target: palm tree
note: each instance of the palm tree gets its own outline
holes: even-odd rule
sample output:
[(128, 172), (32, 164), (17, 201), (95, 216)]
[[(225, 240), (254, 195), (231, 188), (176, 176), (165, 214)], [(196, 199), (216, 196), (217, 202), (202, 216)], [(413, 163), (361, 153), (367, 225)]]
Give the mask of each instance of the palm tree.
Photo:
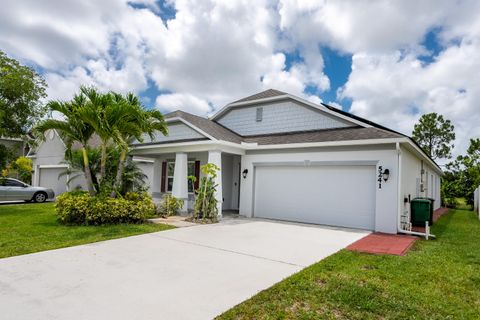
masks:
[[(112, 132), (111, 123), (115, 121), (112, 116), (115, 110), (114, 103), (112, 99), (112, 95), (109, 93), (101, 93), (94, 87), (88, 87), (82, 86), (80, 89), (82, 95), (86, 96), (86, 107), (81, 110), (80, 115), (81, 119), (93, 127), (96, 134), (101, 139), (101, 157), (99, 181), (102, 182), (106, 175), (107, 147), (114, 137)], [(119, 141), (113, 141), (118, 143)]]
[(95, 131), (93, 127), (84, 121), (80, 116), (87, 107), (87, 98), (82, 94), (74, 96), (73, 100), (68, 102), (50, 101), (47, 105), (51, 111), (55, 111), (63, 115), (64, 119), (48, 119), (42, 121), (32, 130), (39, 139), (45, 139), (45, 132), (49, 130), (56, 130), (60, 135), (66, 146), (66, 154), (71, 153), (74, 144), (79, 143), (83, 158), (83, 166), (89, 194), (93, 196), (96, 192), (93, 183), (87, 151), (88, 142)]
[(121, 151), (113, 190), (111, 196), (114, 197), (117, 191), (121, 189), (122, 180), (126, 157), (129, 151), (129, 144), (135, 139), (142, 143), (144, 139), (144, 135), (148, 135), (152, 141), (157, 131), (165, 135), (168, 134), (168, 128), (161, 112), (157, 110), (146, 110), (143, 106), (138, 98), (134, 94), (130, 93), (124, 96), (119, 94), (111, 93), (116, 105), (117, 117), (113, 118), (118, 119), (111, 127), (116, 136), (116, 140), (120, 142), (119, 145)]

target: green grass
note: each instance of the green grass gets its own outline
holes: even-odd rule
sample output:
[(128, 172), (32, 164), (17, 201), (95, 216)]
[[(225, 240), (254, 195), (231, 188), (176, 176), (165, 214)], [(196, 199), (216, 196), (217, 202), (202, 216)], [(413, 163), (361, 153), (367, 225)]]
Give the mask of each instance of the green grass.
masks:
[(343, 250), (318, 263), (313, 265), (277, 284), (221, 315), (218, 319), (480, 319), (480, 223), (472, 211), (451, 210), (449, 214), (442, 217), (432, 228), (438, 239), (430, 241), (422, 240), (417, 242), (411, 251), (405, 257), (391, 256), (382, 256), (356, 253)]
[(467, 200), (464, 198), (456, 198), (457, 205), (456, 209), (463, 210), (472, 210), (472, 206), (467, 204)]
[(137, 224), (121, 225), (99, 226), (67, 226), (61, 225), (57, 222), (53, 203), (39, 204), (0, 205), (0, 258), (59, 248), (72, 246), (105, 240), (124, 237), (174, 228), (173, 227), (160, 224)]

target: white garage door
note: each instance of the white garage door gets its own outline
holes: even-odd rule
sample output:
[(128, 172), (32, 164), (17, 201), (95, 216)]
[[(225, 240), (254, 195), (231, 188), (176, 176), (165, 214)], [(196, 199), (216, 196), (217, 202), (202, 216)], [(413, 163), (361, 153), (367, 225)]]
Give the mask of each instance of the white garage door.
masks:
[(67, 190), (66, 185), (67, 178), (66, 175), (59, 177), (59, 174), (65, 171), (65, 168), (40, 168), (39, 177), (39, 186), (53, 189), (55, 193), (55, 196), (59, 195)]
[(375, 166), (347, 166), (262, 166), (256, 167), (255, 180), (254, 216), (258, 217), (319, 224), (367, 229), (373, 230), (375, 221)]

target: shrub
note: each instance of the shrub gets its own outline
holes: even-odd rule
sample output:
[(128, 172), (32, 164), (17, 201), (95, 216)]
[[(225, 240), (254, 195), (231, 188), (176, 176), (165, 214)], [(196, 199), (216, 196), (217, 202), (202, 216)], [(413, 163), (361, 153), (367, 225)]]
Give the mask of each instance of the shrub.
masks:
[(91, 208), (90, 207), (91, 198), (87, 192), (76, 191), (69, 193), (64, 193), (57, 197), (55, 207), (58, 218), (61, 223), (66, 224), (73, 224), (75, 225), (86, 224), (86, 217)]
[(123, 198), (113, 198), (98, 196), (92, 197), (85, 192), (77, 192), (65, 193), (57, 197), (57, 201), (55, 206), (59, 221), (64, 224), (87, 225), (117, 224), (122, 223), (140, 223), (144, 221), (155, 213), (155, 205), (149, 195), (145, 193), (138, 194), (136, 193), (129, 193)]
[(164, 195), (160, 204), (158, 212), (161, 216), (170, 216), (177, 215), (179, 210), (183, 207), (184, 201), (183, 199), (179, 199), (169, 194), (165, 194), (167, 195)]

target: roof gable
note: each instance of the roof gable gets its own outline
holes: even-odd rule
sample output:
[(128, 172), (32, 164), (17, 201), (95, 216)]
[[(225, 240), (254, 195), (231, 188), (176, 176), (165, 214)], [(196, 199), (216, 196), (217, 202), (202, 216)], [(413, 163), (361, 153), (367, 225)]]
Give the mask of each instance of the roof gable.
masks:
[[(320, 130), (349, 127), (356, 126), (356, 124), (326, 112), (320, 109), (289, 99), (285, 99), (277, 101), (248, 105), (230, 109), (214, 121), (242, 136), (246, 136), (283, 133), (303, 131)], [(261, 114), (260, 118), (257, 117)]]
[(288, 94), (287, 93), (274, 89), (269, 89), (258, 93), (254, 94), (244, 98), (237, 100), (231, 103), (233, 103), (244, 102), (257, 100), (262, 99), (276, 97), (281, 96), (285, 96)]
[(66, 148), (65, 144), (56, 130), (49, 130), (45, 132), (45, 140), (40, 143), (39, 144), (36, 149), (35, 152), (36, 157), (39, 158), (63, 157), (65, 153)]
[(168, 134), (164, 135), (160, 132), (156, 132), (154, 138), (152, 139), (147, 135), (143, 136), (144, 140), (140, 142), (136, 140), (132, 143), (133, 145), (138, 144), (155, 144), (160, 143), (181, 142), (203, 140), (207, 140), (210, 138), (195, 128), (192, 128), (189, 124), (184, 122), (181, 118), (172, 118), (168, 119), (167, 118)]

